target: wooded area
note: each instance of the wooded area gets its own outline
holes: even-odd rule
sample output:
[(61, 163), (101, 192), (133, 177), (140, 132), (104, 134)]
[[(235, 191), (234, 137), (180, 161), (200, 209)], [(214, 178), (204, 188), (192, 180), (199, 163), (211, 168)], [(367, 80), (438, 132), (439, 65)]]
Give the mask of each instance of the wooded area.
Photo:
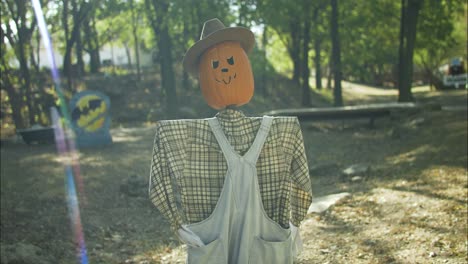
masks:
[[(186, 73), (181, 73), (180, 61), (187, 48), (197, 41), (204, 21), (218, 16), (226, 25), (238, 25), (250, 28), (256, 33), (257, 45), (250, 57), (256, 84), (257, 96), (275, 95), (266, 81), (273, 75), (284, 75), (293, 80), (295, 88), (302, 92), (302, 106), (310, 106), (311, 89), (323, 89), (321, 79), (328, 78), (326, 88), (333, 89), (334, 105), (340, 106), (345, 104), (341, 94), (341, 79), (377, 86), (391, 86), (399, 88), (399, 101), (412, 101), (411, 86), (416, 81), (441, 86), (437, 76), (438, 68), (452, 57), (462, 57), (466, 62), (466, 3), (461, 0), (412, 0), (354, 1), (320, 0), (313, 1), (263, 0), (236, 1), (232, 0), (130, 0), (126, 1), (110, 0), (87, 1), (83, 0), (41, 0), (42, 6), (55, 49), (61, 53), (63, 61), (59, 62), (64, 89), (71, 94), (77, 91), (74, 80), (101, 73), (106, 66), (100, 57), (100, 53), (105, 45), (125, 47), (127, 57), (127, 73), (135, 75), (138, 83), (142, 77), (141, 53), (152, 54), (152, 67), (160, 73), (162, 97), (156, 99), (162, 101), (167, 117), (176, 118), (180, 109), (178, 97), (185, 91), (197, 87), (196, 80), (190, 79)], [(1, 61), (2, 119), (7, 114), (11, 115), (16, 128), (30, 127), (34, 124), (48, 124), (48, 108), (57, 103), (52, 80), (40, 59), (41, 39), (30, 1), (24, 0), (1, 0)], [(180, 85), (177, 80), (179, 72), (183, 79)], [(311, 88), (311, 77), (316, 80)]]

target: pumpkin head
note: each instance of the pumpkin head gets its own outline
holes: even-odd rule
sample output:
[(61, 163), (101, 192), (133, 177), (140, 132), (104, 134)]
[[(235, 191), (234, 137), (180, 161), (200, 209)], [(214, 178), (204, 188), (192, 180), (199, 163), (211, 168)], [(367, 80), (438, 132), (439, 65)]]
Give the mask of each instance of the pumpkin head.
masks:
[(246, 54), (239, 42), (227, 41), (215, 45), (206, 50), (200, 59), (199, 68), (199, 79), (202, 92), (205, 99), (210, 106), (216, 109), (221, 109), (231, 105), (240, 106), (249, 102), (253, 95), (254, 89), (254, 81), (250, 63)]

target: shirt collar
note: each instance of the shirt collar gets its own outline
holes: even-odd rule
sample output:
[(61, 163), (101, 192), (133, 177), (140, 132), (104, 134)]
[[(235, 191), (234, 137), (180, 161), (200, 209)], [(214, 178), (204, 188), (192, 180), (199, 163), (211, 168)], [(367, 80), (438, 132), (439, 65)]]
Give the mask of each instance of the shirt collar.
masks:
[(242, 111), (235, 109), (224, 109), (222, 110), (216, 114), (216, 118), (217, 118), (222, 121), (228, 121), (233, 122), (238, 121), (245, 118), (246, 117), (242, 112)]

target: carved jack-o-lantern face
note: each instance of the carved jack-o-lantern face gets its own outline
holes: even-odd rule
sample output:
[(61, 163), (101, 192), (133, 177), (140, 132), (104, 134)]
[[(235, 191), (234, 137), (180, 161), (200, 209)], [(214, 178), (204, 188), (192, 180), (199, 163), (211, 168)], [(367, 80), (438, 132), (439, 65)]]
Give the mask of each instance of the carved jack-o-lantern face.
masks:
[(238, 42), (227, 41), (216, 45), (207, 50), (201, 57), (199, 67), (199, 79), (202, 92), (205, 99), (210, 106), (216, 109), (221, 109), (230, 105), (240, 106), (249, 102), (253, 95), (254, 87), (254, 82), (251, 67), (247, 55)]

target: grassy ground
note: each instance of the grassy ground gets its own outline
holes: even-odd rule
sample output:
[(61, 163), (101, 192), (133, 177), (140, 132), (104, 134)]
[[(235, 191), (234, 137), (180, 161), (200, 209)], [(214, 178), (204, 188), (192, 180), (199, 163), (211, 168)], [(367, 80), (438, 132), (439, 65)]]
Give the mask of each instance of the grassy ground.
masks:
[[(466, 263), (466, 248), (467, 179), (466, 162), (466, 112), (438, 112), (436, 113), (421, 113), (406, 117), (401, 117), (379, 123), (375, 129), (370, 130), (352, 125), (327, 128), (318, 130), (312, 125), (307, 137), (313, 164), (332, 164), (324, 169), (313, 171), (312, 176), (316, 196), (345, 191), (352, 195), (345, 199), (328, 211), (319, 215), (310, 215), (303, 224), (302, 231), (305, 247), (299, 263)], [(340, 176), (340, 171), (348, 166), (356, 163), (370, 165), (370, 172), (364, 175), (362, 181), (353, 182)]]
[[(448, 111), (400, 113), (378, 120), (371, 130), (367, 125), (367, 120), (312, 123), (301, 123), (311, 170), (314, 197), (346, 191), (352, 194), (324, 213), (308, 215), (302, 224), (301, 231), (305, 249), (298, 259), (298, 263), (467, 263), (467, 118), (466, 111)], [(80, 195), (81, 218), (90, 263), (184, 263), (184, 251), (161, 215), (151, 204), (147, 196), (147, 184), (154, 131), (152, 123), (123, 123), (114, 126), (112, 132), (114, 143), (110, 146), (79, 151), (83, 191)], [(1, 229), (2, 263), (13, 263), (12, 258), (24, 253), (37, 261), (32, 263), (76, 263), (76, 250), (67, 210), (62, 162), (53, 145), (37, 145), (29, 146), (16, 142), (8, 141), (1, 144)], [(257, 98), (245, 108), (246, 113), (257, 114), (271, 107), (297, 106), (297, 95), (285, 93), (268, 99)], [(432, 92), (427, 90), (414, 94), (419, 102), (438, 102), (448, 105), (466, 103), (466, 91)], [(358, 93), (344, 85), (345, 102), (356, 103), (394, 100), (394, 94), (381, 94), (370, 86), (367, 92)], [(371, 170), (359, 181), (353, 181), (342, 176), (341, 170), (353, 164), (368, 164)], [(314, 103), (318, 105), (327, 103), (315, 94)], [(136, 106), (142, 112), (149, 110), (143, 106)], [(138, 98), (120, 98), (121, 102)], [(35, 252), (23, 250), (35, 246)]]

